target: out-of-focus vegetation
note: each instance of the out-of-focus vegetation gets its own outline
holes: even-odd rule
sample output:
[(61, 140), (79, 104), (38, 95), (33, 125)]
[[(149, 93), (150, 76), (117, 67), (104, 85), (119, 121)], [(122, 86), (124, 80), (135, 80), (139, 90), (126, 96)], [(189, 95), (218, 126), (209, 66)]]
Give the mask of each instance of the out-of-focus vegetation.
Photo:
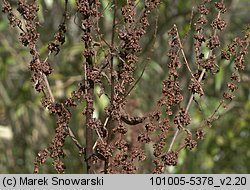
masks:
[[(0, 13), (0, 173), (33, 173), (33, 164), (36, 153), (41, 149), (47, 146), (52, 138), (56, 125), (55, 119), (41, 107), (40, 96), (33, 90), (28, 69), (30, 57), (26, 49), (21, 46), (18, 40), (18, 30), (10, 28), (6, 16)], [(250, 173), (250, 167), (250, 65), (250, 56), (248, 55), (244, 72), (241, 76), (242, 82), (237, 92), (237, 98), (221, 113), (221, 118), (214, 123), (211, 129), (207, 131), (205, 139), (199, 143), (197, 148), (192, 151), (183, 150), (180, 155), (178, 166), (168, 168), (168, 172), (175, 173)], [(192, 7), (199, 1), (189, 0), (163, 0), (160, 6), (158, 30), (154, 53), (142, 79), (137, 86), (131, 97), (138, 113), (150, 110), (161, 92), (161, 82), (166, 76), (166, 65), (168, 61), (167, 53), (168, 49), (168, 37), (167, 33), (173, 24), (177, 25), (183, 38), (189, 30), (190, 18), (194, 19), (196, 15), (192, 16)], [(69, 34), (66, 38), (66, 42), (58, 56), (53, 57), (53, 66), (56, 71), (50, 77), (51, 88), (57, 98), (62, 98), (68, 95), (76, 86), (77, 82), (81, 80), (81, 53), (82, 49), (79, 36), (80, 32), (79, 28), (74, 22), (75, 0), (70, 0), (70, 19), (68, 24)], [(64, 1), (40, 0), (40, 9), (39, 14), (41, 39), (40, 44), (40, 52), (46, 56), (47, 44), (52, 38), (61, 20)], [(227, 43), (235, 36), (240, 34), (246, 24), (250, 23), (249, 13), (250, 9), (250, 0), (245, 0), (226, 0), (228, 11), (223, 17), (228, 23), (223, 43)], [(208, 80), (206, 90), (208, 94), (202, 103), (204, 114), (210, 115), (221, 97), (220, 93), (226, 85), (225, 77), (230, 69), (230, 64), (220, 63), (221, 70), (214, 80)], [(85, 169), (77, 150), (71, 143), (66, 142), (65, 148), (66, 156), (64, 160), (66, 165), (71, 167), (66, 168), (66, 173), (83, 173)], [(81, 111), (72, 113), (71, 128), (84, 145), (84, 122)], [(144, 47), (145, 57), (141, 57), (142, 61), (146, 59), (148, 50), (150, 46), (154, 30), (150, 27), (149, 36), (142, 41)], [(109, 36), (112, 16), (108, 9), (104, 11), (107, 21), (105, 36)], [(42, 173), (55, 173), (49, 162), (40, 168)], [(103, 116), (97, 110), (102, 110), (106, 105), (105, 99), (101, 99), (95, 106), (98, 115)], [(197, 118), (192, 119), (198, 123), (201, 119), (201, 114), (197, 113)], [(192, 43), (187, 35), (184, 46)], [(102, 0), (102, 7), (107, 6), (109, 0)], [(148, 172), (151, 166), (145, 165), (143, 173)]]

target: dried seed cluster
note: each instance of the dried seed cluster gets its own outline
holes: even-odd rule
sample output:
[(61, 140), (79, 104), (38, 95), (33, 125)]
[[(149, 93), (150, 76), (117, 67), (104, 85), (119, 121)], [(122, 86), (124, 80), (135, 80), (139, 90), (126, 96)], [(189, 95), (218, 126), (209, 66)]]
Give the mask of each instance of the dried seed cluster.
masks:
[[(65, 9), (60, 23), (54, 37), (48, 44), (48, 57), (43, 59), (37, 49), (40, 34), (38, 32), (39, 22), (37, 18), (38, 5), (37, 1), (19, 0), (17, 10), (22, 19), (15, 15), (10, 4), (7, 0), (3, 0), (2, 10), (8, 17), (11, 26), (20, 28), (20, 42), (29, 49), (32, 57), (29, 66), (32, 75), (31, 79), (36, 90), (44, 95), (41, 100), (41, 105), (57, 117), (57, 126), (54, 137), (51, 143), (37, 154), (34, 165), (34, 172), (38, 173), (40, 167), (49, 157), (53, 159), (52, 165), (58, 173), (64, 173), (66, 167), (62, 160), (65, 156), (63, 149), (66, 137), (70, 137), (79, 150), (80, 155), (84, 155), (87, 166), (87, 172), (122, 173), (137, 173), (140, 165), (147, 155), (144, 150), (144, 144), (154, 145), (149, 157), (154, 156), (154, 173), (162, 173), (165, 167), (177, 165), (179, 152), (184, 148), (190, 150), (196, 148), (198, 141), (205, 138), (205, 125), (210, 126), (217, 119), (216, 115), (220, 107), (227, 101), (231, 101), (235, 96), (240, 80), (240, 72), (245, 68), (245, 57), (248, 51), (250, 33), (248, 27), (243, 38), (237, 37), (225, 48), (221, 48), (221, 33), (227, 25), (222, 17), (226, 10), (223, 0), (214, 3), (210, 0), (205, 0), (197, 8), (198, 18), (195, 23), (195, 32), (192, 37), (194, 41), (193, 45), (195, 61), (192, 65), (186, 58), (183, 45), (176, 24), (168, 31), (169, 41), (168, 61), (166, 65), (167, 77), (162, 83), (162, 94), (153, 111), (142, 116), (132, 116), (133, 111), (128, 111), (128, 95), (137, 83), (134, 74), (139, 64), (139, 57), (143, 47), (140, 43), (150, 25), (149, 18), (154, 11), (159, 8), (160, 0), (146, 0), (142, 2), (144, 6), (139, 15), (136, 1), (128, 0), (121, 5), (115, 1), (110, 8), (113, 13), (112, 40), (108, 42), (102, 33), (99, 24), (104, 16), (101, 4), (98, 0), (76, 0), (76, 8), (81, 34), (80, 38), (84, 47), (82, 54), (83, 58), (82, 67), (83, 79), (78, 85), (77, 90), (73, 91), (69, 97), (60, 102), (55, 99), (49, 85), (47, 77), (54, 71), (51, 65), (50, 54), (60, 56), (59, 52), (63, 47), (68, 32), (67, 28), (68, 12), (68, 1), (65, 1)], [(206, 84), (206, 79), (218, 72), (220, 68), (220, 59), (234, 61), (234, 70), (229, 79), (226, 90), (223, 94), (222, 101), (211, 116), (205, 119), (205, 124), (200, 126), (189, 128), (192, 123), (191, 113), (189, 109), (194, 98), (194, 93), (204, 97), (207, 93), (202, 89)], [(85, 102), (86, 106), (82, 112), (86, 122), (86, 147), (82, 146), (72, 132), (69, 125), (72, 116), (70, 110), (78, 106), (78, 102)], [(99, 85), (102, 90), (98, 96), (107, 96), (109, 104), (104, 111), (106, 116), (105, 120), (94, 118), (95, 87)], [(186, 67), (190, 76), (187, 88), (190, 92), (191, 97), (185, 97), (180, 71), (180, 67)], [(177, 137), (180, 132), (184, 132), (183, 139), (180, 139), (180, 143), (175, 143)], [(94, 61), (98, 52), (102, 52), (104, 56), (100, 56), (100, 60)], [(205, 56), (204, 45), (209, 49), (209, 54)], [(218, 14), (212, 15), (211, 9), (215, 9)]]

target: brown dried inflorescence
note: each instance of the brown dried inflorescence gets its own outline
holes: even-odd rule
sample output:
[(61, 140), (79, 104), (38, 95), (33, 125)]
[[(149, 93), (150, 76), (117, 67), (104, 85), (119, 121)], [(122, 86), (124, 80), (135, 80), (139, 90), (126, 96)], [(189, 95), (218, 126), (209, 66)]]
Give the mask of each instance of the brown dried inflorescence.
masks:
[[(48, 55), (44, 60), (38, 50), (40, 34), (38, 32), (39, 22), (37, 18), (37, 13), (39, 9), (37, 1), (18, 0), (17, 7), (19, 17), (13, 13), (13, 8), (8, 1), (4, 0), (2, 10), (8, 17), (11, 26), (20, 28), (20, 42), (29, 49), (32, 57), (29, 67), (34, 88), (43, 95), (41, 102), (42, 106), (57, 117), (57, 126), (54, 137), (51, 143), (37, 154), (34, 164), (34, 173), (38, 173), (41, 166), (50, 156), (54, 169), (59, 173), (64, 173), (66, 168), (62, 160), (65, 156), (64, 147), (65, 139), (70, 137), (79, 150), (80, 155), (85, 157), (87, 173), (101, 172), (106, 173), (137, 173), (143, 160), (153, 157), (152, 161), (155, 165), (153, 173), (163, 173), (166, 167), (177, 165), (179, 152), (184, 148), (191, 150), (197, 147), (198, 141), (204, 139), (205, 133), (205, 126), (211, 126), (213, 121), (217, 120), (217, 114), (220, 107), (225, 106), (225, 102), (233, 100), (240, 81), (240, 73), (245, 67), (245, 57), (248, 51), (250, 33), (246, 30), (244, 38), (237, 37), (227, 47), (221, 48), (223, 44), (219, 32), (223, 31), (227, 25), (221, 16), (227, 11), (223, 1), (213, 3), (209, 0), (205, 0), (197, 8), (197, 19), (194, 24), (193, 44), (188, 44), (194, 48), (194, 64), (186, 58), (184, 43), (175, 24), (168, 32), (169, 37), (166, 70), (166, 77), (162, 84), (162, 93), (153, 111), (141, 116), (133, 116), (134, 111), (128, 109), (129, 101), (128, 97), (141, 78), (136, 80), (135, 73), (140, 64), (140, 54), (144, 48), (140, 40), (146, 35), (151, 24), (149, 17), (159, 6), (160, 0), (145, 0), (143, 8), (139, 9), (135, 1), (128, 0), (121, 5), (114, 0), (109, 10), (113, 11), (113, 22), (111, 32), (111, 43), (103, 35), (99, 24), (102, 20), (104, 10), (98, 0), (76, 0), (77, 21), (81, 32), (80, 39), (85, 47), (82, 51), (83, 60), (82, 65), (83, 80), (79, 83), (76, 90), (72, 91), (71, 96), (59, 101), (54, 97), (47, 78), (54, 70), (49, 56), (53, 53), (58, 56), (66, 40), (66, 35), (71, 31), (67, 29), (67, 21), (70, 17), (68, 10), (68, 1), (65, 1), (65, 8), (62, 16), (62, 20), (53, 38), (48, 44)], [(221, 59), (234, 62), (234, 69), (227, 83), (227, 88), (218, 106), (210, 117), (204, 119), (205, 124), (189, 127), (192, 122), (190, 107), (194, 100), (200, 112), (202, 109), (195, 97), (196, 93), (202, 98), (207, 95), (203, 87), (207, 84), (206, 79), (219, 72)], [(81, 111), (86, 123), (85, 128), (86, 142), (84, 148), (70, 129), (71, 110), (78, 108), (78, 102), (83, 103), (87, 106)], [(98, 97), (105, 95), (109, 101), (109, 105), (103, 111), (106, 119), (94, 118), (96, 91), (98, 85), (102, 90)], [(145, 144), (152, 147), (149, 157), (144, 148)], [(187, 73), (183, 78), (181, 71), (186, 69)], [(177, 138), (179, 133), (184, 133), (183, 138)], [(206, 46), (209, 52), (203, 52)], [(174, 143), (179, 139), (183, 143)], [(216, 16), (211, 9), (217, 11)], [(157, 15), (155, 28), (157, 29)]]
[(179, 153), (177, 152), (171, 151), (162, 156), (162, 161), (163, 161), (165, 165), (169, 166), (173, 166), (177, 165), (178, 159), (178, 155)]

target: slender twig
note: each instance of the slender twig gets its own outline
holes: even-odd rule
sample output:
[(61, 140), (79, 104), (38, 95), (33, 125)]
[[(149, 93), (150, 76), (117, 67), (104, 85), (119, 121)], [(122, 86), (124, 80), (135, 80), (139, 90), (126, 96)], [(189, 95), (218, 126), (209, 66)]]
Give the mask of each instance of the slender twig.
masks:
[[(185, 111), (187, 113), (192, 103), (194, 96), (193, 92), (190, 97), (187, 105)], [(199, 77), (198, 82), (201, 82), (202, 78), (203, 78), (206, 71), (207, 70), (203, 69)]]
[(105, 120), (103, 127), (104, 128), (106, 128), (108, 122), (110, 117), (107, 117)]
[(178, 130), (176, 130), (170, 145), (168, 151), (169, 153), (171, 151), (175, 141), (179, 132), (179, 128), (176, 129)]
[(190, 67), (185, 54), (182, 43), (180, 39), (180, 38), (177, 26), (174, 24), (174, 28), (176, 28), (177, 34), (177, 39), (179, 43), (180, 47), (180, 50), (183, 57), (184, 61), (185, 64), (188, 69), (189, 72), (193, 78), (195, 78)]
[(78, 148), (80, 151), (84, 150), (83, 146), (82, 146), (76, 138), (74, 134), (70, 128), (71, 127), (68, 127), (69, 133), (69, 135), (74, 143)]

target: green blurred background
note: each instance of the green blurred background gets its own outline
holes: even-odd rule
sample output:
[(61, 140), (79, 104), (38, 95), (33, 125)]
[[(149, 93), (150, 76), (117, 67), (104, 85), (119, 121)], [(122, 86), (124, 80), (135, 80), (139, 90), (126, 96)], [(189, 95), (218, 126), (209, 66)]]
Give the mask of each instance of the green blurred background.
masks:
[[(42, 108), (40, 101), (41, 96), (35, 92), (30, 81), (31, 75), (28, 69), (30, 58), (29, 51), (21, 46), (18, 39), (18, 33), (16, 29), (10, 28), (6, 16), (1, 11), (0, 16), (0, 173), (32, 173), (34, 159), (37, 152), (47, 146), (53, 137), (56, 126), (55, 116), (50, 116), (48, 112)], [(221, 117), (207, 133), (204, 140), (200, 142), (195, 150), (191, 151), (184, 150), (180, 153), (178, 166), (168, 168), (168, 172), (173, 173), (250, 173), (250, 68), (249, 63), (250, 59), (249, 54), (246, 61), (246, 67), (242, 75), (242, 81), (237, 93), (236, 99), (228, 105), (228, 109), (221, 113)], [(168, 61), (167, 53), (168, 49), (168, 38), (167, 31), (176, 23), (182, 38), (189, 29), (192, 7), (201, 1), (189, 0), (163, 0), (160, 6), (158, 32), (154, 52), (151, 56), (150, 63), (142, 79), (130, 97), (135, 106), (134, 113), (144, 113), (150, 110), (160, 96), (162, 86), (161, 81), (166, 78), (166, 65)], [(74, 24), (75, 12), (75, 0), (69, 0), (69, 12), (68, 33), (66, 39), (66, 43), (59, 54), (50, 58), (55, 71), (49, 78), (55, 98), (62, 99), (70, 95), (71, 91), (77, 88), (77, 84), (82, 78), (81, 55), (82, 47), (79, 27)], [(47, 49), (47, 43), (52, 39), (62, 18), (64, 0), (39, 0), (40, 10), (38, 16), (41, 24), (40, 29), (41, 37), (38, 45), (42, 56), (46, 57)], [(231, 41), (235, 36), (240, 35), (245, 25), (250, 23), (249, 13), (250, 9), (250, 0), (226, 0), (228, 12), (222, 17), (229, 23), (223, 35), (223, 45)], [(230, 63), (222, 64), (220, 72), (216, 77), (212, 76), (207, 80), (205, 91), (207, 95), (202, 101), (204, 115), (210, 115), (218, 103), (225, 88), (232, 68)], [(86, 172), (84, 164), (79, 156), (78, 151), (68, 138), (65, 145), (66, 156), (64, 160), (67, 168), (65, 173), (82, 173)], [(80, 142), (84, 145), (84, 120), (81, 115), (81, 105), (78, 110), (74, 110), (70, 125)], [(154, 30), (148, 30), (148, 35), (141, 42), (144, 49), (140, 57), (141, 63), (147, 58), (152, 42)], [(105, 23), (102, 27), (105, 38), (110, 38), (111, 30), (112, 14), (107, 7), (104, 12)], [(192, 40), (188, 35), (185, 41), (186, 54), (189, 60), (193, 59)], [(95, 106), (97, 115), (103, 116), (102, 110), (107, 104), (107, 99), (97, 99)], [(41, 168), (41, 173), (55, 173), (50, 160)], [(140, 173), (148, 173), (152, 168), (152, 161), (148, 160)], [(194, 122), (199, 123), (203, 116), (194, 110), (192, 116)], [(103, 8), (108, 5), (109, 0), (101, 0)], [(136, 78), (140, 75), (139, 68), (135, 74)], [(154, 25), (155, 17), (150, 21)], [(182, 73), (184, 81), (186, 76)], [(193, 19), (197, 18), (195, 13)]]

